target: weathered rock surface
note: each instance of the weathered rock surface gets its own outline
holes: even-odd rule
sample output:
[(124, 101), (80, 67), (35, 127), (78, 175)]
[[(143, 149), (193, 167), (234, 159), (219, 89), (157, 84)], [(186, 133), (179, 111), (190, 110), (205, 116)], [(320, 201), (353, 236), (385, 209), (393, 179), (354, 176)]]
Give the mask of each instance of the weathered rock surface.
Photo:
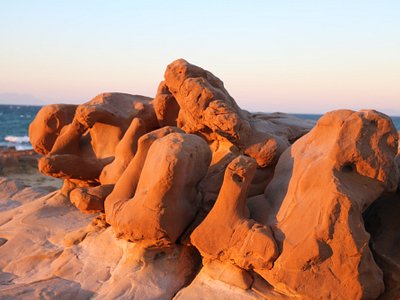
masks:
[(281, 156), (275, 171), (275, 176), (266, 190), (264, 202), (255, 200), (252, 204), (253, 216), (257, 221), (271, 226), (280, 250), (280, 254), (271, 270), (259, 272), (277, 290), (287, 295), (304, 298), (364, 299), (374, 299), (384, 291), (382, 272), (377, 265), (368, 246), (369, 236), (363, 225), (362, 212), (385, 191), (390, 191), (396, 188), (398, 176), (394, 160), (397, 149), (396, 132), (389, 118), (374, 111), (336, 111), (324, 115), (311, 132), (299, 140)]
[(55, 190), (55, 188), (51, 186), (46, 186), (32, 187), (25, 185), (23, 181), (9, 179), (4, 177), (0, 177), (0, 212), (7, 211), (13, 209), (31, 201), (39, 197)]
[(167, 126), (177, 126), (177, 120), (180, 108), (177, 102), (174, 97), (169, 90), (164, 80), (159, 85), (157, 93), (157, 97), (154, 100), (154, 105), (155, 111), (160, 127)]
[(204, 215), (208, 212), (215, 200), (221, 187), (225, 170), (228, 164), (236, 157), (241, 154), (245, 154), (255, 159), (258, 165), (253, 184), (250, 188), (250, 195), (262, 194), (272, 177), (276, 163), (280, 155), (290, 144), (310, 130), (315, 124), (283, 114), (269, 114), (259, 113), (253, 114), (241, 109), (225, 89), (222, 81), (211, 73), (182, 59), (175, 61), (168, 66), (165, 72), (165, 81), (161, 82), (154, 102), (156, 113), (160, 124), (176, 125), (187, 133), (192, 133), (202, 136), (210, 143), (213, 154), (212, 163), (202, 185), (205, 196), (203, 205)]
[[(222, 185), (225, 170), (230, 162), (242, 152), (239, 147), (226, 140), (217, 140), (209, 144), (213, 154), (212, 161), (208, 172), (202, 183), (202, 189), (205, 195), (204, 199), (206, 203), (209, 202), (214, 203)], [(315, 124), (310, 121), (301, 120), (285, 114), (279, 113), (268, 114), (264, 113), (256, 113), (250, 118), (258, 119), (262, 119), (265, 130), (269, 130), (270, 134), (276, 134), (291, 143), (295, 141), (309, 131)], [(259, 195), (263, 193), (266, 187), (272, 178), (274, 171), (274, 166), (270, 167), (257, 167), (256, 171), (249, 189), (249, 196)]]
[[(87, 103), (78, 106), (74, 105), (47, 105), (40, 110), (29, 128), (29, 135), (33, 148), (38, 152), (45, 155), (39, 162), (39, 170), (46, 175), (68, 180), (75, 180), (87, 182), (87, 186), (95, 186), (99, 184), (115, 184), (121, 174), (133, 156), (136, 149), (135, 142), (144, 133), (158, 127), (157, 119), (151, 102), (151, 98), (120, 93), (104, 93), (97, 96)], [(86, 207), (97, 207), (93, 211), (103, 210), (103, 203), (110, 190), (107, 186), (101, 191), (92, 191), (88, 188), (75, 191), (74, 195), (74, 201), (84, 212)], [(103, 198), (93, 197), (100, 194)]]
[[(131, 185), (125, 186), (118, 185), (115, 190), (106, 201), (106, 209), (107, 221), (112, 225), (118, 236), (133, 241), (145, 243), (149, 247), (165, 247), (176, 241), (193, 220), (200, 205), (200, 196), (196, 187), (207, 171), (211, 158), (211, 154), (206, 142), (197, 136), (178, 133), (170, 133), (165, 136), (155, 140), (149, 148), (147, 154), (143, 160), (143, 168), (140, 172), (140, 177), (135, 191), (131, 191)], [(136, 170), (135, 160), (127, 169), (126, 172), (130, 172), (129, 168), (132, 166)], [(139, 145), (143, 144), (141, 139)]]
[(0, 195), (1, 199), (6, 199), (11, 197), (26, 186), (22, 181), (18, 180), (11, 180), (4, 177), (0, 177)]
[(375, 261), (383, 272), (383, 278), (385, 285), (385, 291), (378, 299), (396, 299), (400, 298), (400, 253), (399, 249), (400, 233), (400, 193), (392, 193), (387, 195), (382, 196), (368, 208), (364, 215), (365, 225), (367, 231), (371, 234), (370, 245)]
[[(73, 203), (84, 212), (94, 212), (103, 210), (103, 202), (111, 190), (110, 186), (116, 183), (135, 154), (137, 140), (141, 135), (164, 126), (177, 126), (189, 133), (194, 133), (203, 137), (210, 143), (226, 145), (227, 149), (236, 149), (234, 154), (215, 164), (205, 180), (214, 184), (203, 184), (206, 203), (202, 205), (204, 211), (208, 212), (208, 206), (214, 202), (221, 186), (224, 170), (232, 158), (244, 153), (256, 159), (259, 166), (254, 184), (249, 191), (251, 195), (261, 194), (272, 177), (273, 171), (278, 158), (285, 148), (293, 141), (310, 130), (313, 124), (282, 114), (251, 114), (241, 109), (225, 89), (222, 82), (209, 72), (190, 64), (183, 60), (178, 60), (168, 66), (165, 76), (165, 81), (161, 82), (155, 99), (134, 95), (119, 93), (104, 93), (81, 105), (48, 105), (41, 109), (30, 126), (30, 139), (35, 150), (45, 156), (39, 160), (39, 169), (43, 174), (73, 182), (69, 186), (77, 185), (72, 195)], [(219, 145), (214, 149), (222, 149)]]
[(0, 238), (7, 240), (0, 248), (0, 298), (21, 299), (32, 299), (36, 298), (57, 299), (171, 299), (181, 288), (192, 280), (199, 264), (198, 254), (191, 247), (179, 246), (162, 252), (146, 251), (134, 244), (116, 238), (111, 228), (107, 226), (102, 215), (95, 217), (79, 213), (64, 196), (57, 192), (41, 197), (38, 193), (35, 199), (12, 209), (0, 212)]
[[(38, 161), (41, 173), (65, 180), (62, 189), (46, 196), (52, 189), (48, 187), (28, 187), (21, 181), (0, 179), (0, 296), (5, 298), (130, 299), (376, 299), (394, 299), (399, 297), (400, 288), (398, 246), (399, 185), (400, 161), (398, 154), (398, 135), (389, 117), (374, 111), (334, 111), (323, 116), (316, 125), (285, 114), (250, 113), (240, 108), (219, 79), (208, 71), (180, 59), (168, 65), (155, 99), (119, 93), (103, 93), (83, 105), (50, 105), (41, 109), (30, 127), (29, 133), (34, 150), (44, 156)], [(91, 216), (79, 213), (74, 206), (83, 212), (98, 213)]]
[(255, 292), (251, 290), (245, 290), (241, 288), (214, 278), (207, 274), (207, 271), (204, 267), (188, 287), (186, 287), (179, 291), (173, 299), (176, 300), (189, 300), (215, 299), (228, 300), (260, 300), (265, 298)]
[(173, 103), (172, 95), (180, 107), (176, 124), (186, 132), (199, 134), (209, 141), (220, 140), (226, 140), (230, 141), (256, 160), (259, 166), (264, 167), (274, 165), (280, 155), (289, 143), (284, 139), (264, 130), (262, 119), (252, 118), (250, 114), (239, 107), (223, 86), (222, 81), (208, 71), (180, 59), (175, 61), (168, 66), (165, 73), (165, 82), (161, 83), (161, 87), (155, 99), (155, 103), (165, 103), (167, 98)]
[(272, 268), (272, 264), (278, 254), (276, 245), (270, 228), (262, 225), (249, 218), (249, 212), (246, 205), (247, 192), (256, 168), (256, 164), (254, 160), (245, 156), (239, 156), (230, 163), (226, 169), (224, 181), (216, 202), (214, 206), (202, 223), (194, 230), (190, 238), (192, 243), (201, 253), (205, 261), (216, 260), (231, 262), (244, 270), (257, 269), (263, 270)]

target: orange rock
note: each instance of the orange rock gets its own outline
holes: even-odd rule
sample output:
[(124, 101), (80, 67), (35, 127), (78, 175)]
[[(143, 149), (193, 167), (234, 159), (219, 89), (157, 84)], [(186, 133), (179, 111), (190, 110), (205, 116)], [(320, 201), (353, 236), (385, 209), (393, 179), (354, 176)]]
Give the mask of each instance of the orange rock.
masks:
[[(42, 162), (44, 172), (51, 176), (68, 179), (72, 178), (81, 179), (83, 173), (90, 169), (95, 175), (88, 174), (94, 181), (99, 176), (104, 164), (104, 160), (114, 156), (116, 148), (134, 117), (142, 118), (147, 130), (152, 130), (159, 126), (149, 98), (118, 93), (108, 93), (99, 95), (87, 103), (78, 106), (66, 105), (51, 105), (43, 107), (30, 125), (29, 135), (33, 147), (37, 152), (47, 155), (48, 158), (55, 155), (59, 155), (60, 160), (56, 158)], [(61, 162), (64, 154), (69, 166), (74, 165), (75, 169), (63, 170), (64, 166)], [(98, 164), (98, 168), (93, 168), (93, 164)], [(55, 165), (51, 165), (54, 160)]]
[(29, 136), (33, 149), (38, 153), (46, 155), (51, 151), (58, 136), (64, 127), (72, 122), (77, 105), (54, 104), (52, 105), (47, 105), (40, 109), (35, 118), (31, 123), (29, 127)]
[(222, 136), (232, 141), (237, 141), (246, 140), (250, 131), (250, 127), (246, 119), (245, 114), (237, 105), (233, 99), (224, 88), (222, 81), (209, 72), (190, 64), (181, 58), (168, 65), (165, 75), (165, 83), (169, 90), (176, 100), (180, 108), (178, 119), (178, 125), (188, 133), (201, 133), (206, 137), (213, 139), (212, 135)]
[(249, 219), (249, 212), (246, 205), (247, 190), (250, 184), (256, 168), (256, 164), (254, 160), (245, 156), (239, 156), (232, 161), (228, 166), (225, 173), (224, 181), (216, 202), (213, 208), (204, 220), (193, 232), (191, 236), (191, 242), (201, 253), (205, 261), (214, 260), (219, 260), (223, 262), (230, 262), (246, 270), (250, 270), (254, 268), (263, 270), (272, 268), (272, 264), (278, 254), (276, 245), (271, 232), (270, 228), (257, 223), (253, 220)]
[[(158, 127), (158, 122), (152, 104), (151, 98), (120, 93), (104, 93), (97, 96), (87, 103), (78, 106), (72, 105), (49, 105), (42, 108), (30, 125), (29, 133), (31, 142), (35, 151), (47, 155), (39, 160), (39, 171), (50, 176), (70, 180), (86, 181), (88, 185), (109, 184), (114, 184), (122, 173), (132, 158), (136, 148), (135, 144), (138, 138), (147, 131)], [(101, 209), (104, 198), (99, 202), (98, 196), (106, 196), (112, 189), (106, 187), (101, 191), (101, 187), (92, 192), (87, 188), (74, 192), (74, 202), (82, 208), (86, 207), (96, 207)], [(93, 196), (93, 204), (89, 202)]]
[(225, 171), (230, 162), (238, 156), (240, 155), (240, 150), (234, 145), (228, 141), (216, 141), (210, 144), (210, 148), (212, 152), (212, 158), (210, 166), (205, 177), (201, 183), (201, 188), (204, 194), (203, 201), (208, 203), (210, 210), (213, 205), (217, 197), (222, 185)]
[(137, 151), (127, 167), (118, 180), (112, 193), (108, 198), (104, 208), (109, 219), (113, 214), (115, 204), (121, 199), (127, 199), (132, 198), (135, 194), (141, 174), (148, 152), (152, 144), (157, 140), (173, 132), (183, 133), (181, 130), (175, 127), (167, 126), (148, 133), (139, 138), (137, 147)]
[(213, 159), (209, 170), (201, 185), (201, 189), (204, 195), (202, 210), (193, 226), (197, 225), (209, 211), (213, 204), (221, 187), (225, 170), (228, 164), (236, 157), (241, 154), (245, 154), (255, 159), (258, 165), (254, 181), (249, 190), (249, 195), (257, 195), (262, 193), (272, 177), (275, 165), (282, 152), (294, 141), (307, 132), (313, 127), (313, 123), (280, 113), (270, 114), (257, 113), (252, 114), (240, 108), (224, 87), (223, 82), (211, 73), (184, 60), (180, 59), (170, 63), (165, 72), (165, 80), (160, 83), (158, 91), (154, 101), (155, 109), (160, 124), (176, 124), (187, 133), (193, 133), (201, 136), (208, 141), (213, 153)]
[[(49, 105), (41, 109), (28, 130), (34, 151), (45, 155), (39, 162), (39, 171), (50, 176), (65, 179), (60, 200), (42, 199), (42, 205), (53, 205), (51, 201), (59, 201), (58, 208), (66, 208), (65, 196), (83, 212), (105, 211), (105, 217), (117, 237), (136, 242), (134, 255), (118, 266), (123, 272), (117, 272), (102, 295), (111, 297), (160, 295), (168, 284), (170, 297), (203, 298), (222, 290), (223, 297), (282, 299), (373, 299), (380, 295), (384, 300), (399, 297), (400, 286), (398, 244), (398, 214), (400, 159), (398, 153), (398, 135), (389, 117), (374, 111), (334, 111), (323, 116), (317, 124), (280, 113), (250, 113), (240, 108), (224, 87), (223, 82), (208, 71), (180, 59), (171, 63), (165, 71), (165, 81), (161, 82), (155, 99), (120, 93), (104, 93), (81, 105)], [(96, 235), (90, 230), (79, 230), (67, 236), (68, 248), (80, 248), (80, 244), (92, 244)], [(3, 180), (3, 196), (11, 199), (6, 206), (11, 209), (18, 185)], [(177, 293), (198, 270), (199, 256), (192, 245), (198, 249), (205, 265), (191, 285)], [(65, 262), (71, 258), (67, 251), (59, 257), (60, 274), (68, 273)], [(14, 248), (15, 239), (0, 237), (1, 248)], [(151, 282), (157, 290), (154, 294), (147, 286), (136, 293), (137, 282)], [(102, 280), (95, 278), (88, 279), (95, 286), (110, 276), (110, 267), (104, 268)], [(103, 219), (104, 243), (115, 238)], [(164, 281), (158, 277), (172, 269), (176, 273)], [(125, 242), (125, 253), (134, 244)], [(175, 282), (178, 273), (186, 274)], [(3, 251), (10, 261), (10, 251)], [(364, 228), (364, 219), (371, 238)], [(127, 280), (135, 271), (134, 280)], [(32, 240), (27, 231), (26, 241)]]
[(298, 139), (310, 131), (315, 125), (315, 121), (301, 119), (284, 113), (266, 113), (259, 112), (251, 114), (251, 120), (255, 122), (258, 126), (263, 127), (260, 130), (269, 132), (270, 134), (274, 134), (278, 136), (283, 137), (287, 140), (292, 144)]
[[(179, 133), (170, 133), (164, 137), (155, 140), (149, 148), (146, 157), (140, 160), (144, 163), (136, 189), (131, 187), (136, 185), (137, 178), (130, 177), (133, 183), (120, 185), (118, 181), (114, 191), (107, 199), (105, 205), (107, 220), (112, 226), (118, 236), (131, 241), (141, 242), (146, 247), (167, 247), (176, 241), (193, 220), (197, 212), (200, 202), (197, 185), (205, 175), (211, 159), (210, 151), (205, 141), (198, 136)], [(137, 170), (134, 159), (120, 179), (126, 184), (125, 173), (131, 173), (131, 167)], [(143, 141), (139, 140), (139, 150)], [(134, 192), (133, 198), (128, 196)]]
[(180, 108), (174, 97), (169, 90), (164, 80), (159, 85), (156, 98), (154, 100), (154, 107), (155, 111), (160, 127), (167, 126), (177, 126), (177, 120)]
[(100, 180), (101, 184), (115, 184), (130, 162), (133, 158), (137, 150), (137, 144), (140, 137), (146, 133), (146, 127), (144, 122), (139, 118), (134, 118), (129, 127), (125, 133), (123, 137), (116, 147), (114, 158), (112, 162), (104, 167), (100, 175)]
[(102, 185), (94, 187), (90, 187), (76, 188), (71, 191), (69, 196), (71, 203), (75, 205), (78, 209), (84, 213), (94, 213), (99, 212), (104, 210), (104, 203), (105, 199), (112, 191), (115, 185), (111, 184), (105, 184), (107, 185)]
[(251, 115), (239, 107), (234, 100), (225, 89), (222, 81), (208, 71), (189, 63), (181, 58), (171, 63), (167, 68), (165, 72), (165, 82), (161, 83), (161, 87), (154, 101), (162, 103), (167, 94), (170, 99), (172, 95), (180, 107), (177, 122), (178, 127), (183, 129), (187, 133), (194, 133), (202, 136), (209, 141), (222, 140), (227, 140), (244, 151), (256, 160), (259, 166), (263, 167), (274, 165), (282, 152), (289, 144), (286, 140), (272, 134), (268, 131), (259, 130), (260, 126), (256, 125), (262, 120), (252, 120)]
[(104, 202), (106, 198), (112, 191), (116, 182), (121, 176), (136, 153), (138, 140), (142, 135), (146, 133), (146, 128), (144, 122), (139, 118), (134, 118), (130, 126), (117, 146), (115, 152), (114, 159), (111, 163), (104, 166), (101, 171), (99, 180), (101, 184), (100, 186), (92, 187), (75, 188), (70, 195), (71, 202), (84, 213), (93, 213), (105, 210), (104, 209)]
[(390, 191), (396, 188), (398, 176), (394, 160), (397, 149), (396, 131), (389, 117), (374, 111), (363, 111), (357, 112), (343, 110), (329, 113), (323, 116), (312, 131), (297, 141), (281, 157), (276, 168), (274, 178), (266, 189), (264, 203), (258, 200), (257, 205), (252, 204), (252, 215), (256, 220), (273, 228), (274, 236), (281, 251), (271, 270), (256, 271), (260, 274), (279, 291), (288, 295), (310, 299), (323, 298), (346, 299), (370, 299), (378, 297), (384, 290), (382, 272), (376, 264), (368, 246), (369, 235), (364, 229), (362, 213), (384, 191)]

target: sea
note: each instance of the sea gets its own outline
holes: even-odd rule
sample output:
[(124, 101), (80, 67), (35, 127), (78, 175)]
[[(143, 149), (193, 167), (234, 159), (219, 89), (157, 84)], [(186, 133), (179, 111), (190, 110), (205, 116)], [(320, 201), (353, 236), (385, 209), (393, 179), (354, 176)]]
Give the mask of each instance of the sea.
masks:
[(14, 147), (18, 150), (24, 150), (33, 149), (29, 141), (28, 133), (28, 129), (29, 125), (41, 107), (39, 106), (8, 105), (0, 105), (0, 146), (5, 147)]
[[(0, 147), (13, 147), (17, 150), (24, 150), (33, 149), (29, 141), (28, 132), (28, 126), (42, 106), (7, 105), (0, 105)], [(299, 118), (317, 121), (322, 115), (312, 114), (291, 114)], [(400, 129), (400, 117), (391, 117), (398, 131)]]

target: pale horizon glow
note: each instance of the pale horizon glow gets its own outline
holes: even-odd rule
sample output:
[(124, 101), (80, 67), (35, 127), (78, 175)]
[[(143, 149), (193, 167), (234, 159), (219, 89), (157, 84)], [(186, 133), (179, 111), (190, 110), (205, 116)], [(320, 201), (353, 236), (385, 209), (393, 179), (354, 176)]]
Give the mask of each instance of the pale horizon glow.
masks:
[(38, 0), (34, 1), (6, 1), (0, 12), (0, 103), (31, 104), (60, 103), (83, 103), (102, 92), (117, 91), (154, 97), (167, 65), (177, 58), (183, 58), (210, 71), (224, 81), (225, 87), (242, 108), (252, 111), (303, 113), (322, 113), (336, 109), (376, 109), (391, 115), (400, 115), (400, 1), (260, 1), (126, 1), (78, 0), (64, 1)]

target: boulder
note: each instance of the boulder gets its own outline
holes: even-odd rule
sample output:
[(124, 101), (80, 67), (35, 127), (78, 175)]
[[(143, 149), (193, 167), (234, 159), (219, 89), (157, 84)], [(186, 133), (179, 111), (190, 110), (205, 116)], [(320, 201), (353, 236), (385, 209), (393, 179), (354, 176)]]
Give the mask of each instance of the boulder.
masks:
[[(118, 182), (112, 194), (106, 199), (105, 208), (107, 219), (118, 236), (131, 241), (139, 242), (146, 247), (168, 247), (178, 239), (194, 219), (200, 204), (200, 196), (197, 189), (197, 185), (206, 174), (211, 158), (211, 153), (205, 141), (198, 136), (179, 133), (170, 133), (158, 139), (153, 140), (148, 148), (148, 138), (139, 139), (138, 159), (134, 158)], [(138, 174), (131, 177), (130, 174)]]
[(271, 226), (279, 248), (279, 257), (274, 261), (272, 270), (257, 271), (277, 290), (286, 295), (308, 299), (332, 298), (337, 299), (375, 299), (384, 291), (383, 274), (375, 261), (368, 245), (370, 235), (365, 231), (362, 213), (385, 191), (392, 191), (396, 189), (398, 180), (398, 171), (394, 161), (397, 150), (397, 135), (393, 124), (389, 117), (375, 111), (365, 111), (355, 112), (347, 110), (333, 111), (323, 116), (312, 131), (295, 142), (291, 148), (287, 149), (278, 162), (273, 179), (265, 191), (265, 198), (249, 202), (253, 217), (260, 223)]
[[(255, 159), (258, 166), (254, 182), (250, 189), (250, 195), (262, 194), (273, 175), (275, 165), (280, 155), (291, 143), (306, 133), (314, 126), (313, 122), (303, 120), (281, 113), (268, 114), (262, 113), (250, 113), (240, 108), (224, 87), (223, 82), (210, 72), (189, 63), (182, 58), (169, 64), (164, 74), (165, 80), (160, 83), (158, 91), (154, 101), (155, 110), (160, 124), (176, 125), (187, 133), (197, 134), (206, 139), (210, 145), (213, 152), (213, 158), (211, 166), (204, 183), (205, 202), (209, 204), (214, 202), (222, 183), (225, 167), (238, 155), (245, 154)], [(204, 210), (208, 213), (207, 204)]]
[(246, 270), (258, 269), (262, 270), (272, 268), (272, 264), (278, 254), (276, 245), (270, 228), (262, 225), (249, 218), (249, 212), (246, 205), (247, 192), (256, 168), (256, 164), (254, 160), (245, 156), (239, 156), (232, 161), (228, 166), (225, 173), (224, 181), (216, 202), (212, 209), (203, 221), (193, 232), (190, 237), (191, 243), (200, 251), (204, 261), (218, 260), (224, 262), (228, 262)]
[(164, 80), (159, 85), (157, 93), (157, 97), (154, 100), (154, 107), (155, 111), (160, 127), (167, 126), (177, 126), (177, 120), (180, 108), (176, 100), (169, 90)]
[[(208, 298), (233, 299), (392, 299), (400, 297), (400, 258), (398, 254), (400, 161), (397, 133), (390, 118), (378, 112), (341, 110), (327, 113), (317, 123), (281, 113), (254, 113), (241, 109), (225, 88), (223, 82), (209, 71), (179, 59), (168, 65), (154, 100), (148, 97), (118, 93), (104, 93), (81, 105), (49, 105), (42, 108), (30, 126), (29, 134), (34, 150), (44, 156), (30, 156), (25, 165), (37, 164), (43, 174), (65, 180), (60, 192), (47, 195), (53, 188), (28, 188), (20, 181), (0, 178), (0, 270), (0, 290), (5, 297), (67, 297), (80, 298), (201, 299)], [(0, 160), (2, 171), (20, 163), (17, 156), (4, 156)], [(98, 214), (94, 219), (79, 213), (70, 202), (83, 212)]]
[(251, 115), (240, 108), (224, 87), (223, 82), (210, 72), (189, 63), (183, 59), (179, 59), (168, 65), (164, 75), (165, 79), (154, 101), (163, 103), (166, 96), (173, 102), (172, 96), (180, 107), (177, 119), (177, 126), (187, 133), (194, 133), (200, 135), (210, 142), (217, 140), (225, 140), (229, 141), (255, 159), (260, 167), (273, 166), (282, 152), (289, 144), (286, 140), (270, 133), (259, 129), (257, 120), (252, 120)]
[[(74, 182), (68, 186), (76, 185), (85, 187), (77, 190), (72, 193), (74, 203), (84, 212), (95, 212), (103, 209), (105, 197), (113, 190), (109, 185), (114, 185), (129, 163), (136, 151), (136, 144), (139, 137), (148, 131), (158, 128), (158, 124), (151, 98), (121, 93), (104, 93), (97, 96), (88, 102), (81, 105), (48, 105), (42, 108), (30, 125), (29, 136), (34, 149), (45, 156), (39, 160), (38, 168), (42, 174)], [(101, 185), (92, 192), (91, 187)], [(68, 195), (71, 190), (66, 190)]]

